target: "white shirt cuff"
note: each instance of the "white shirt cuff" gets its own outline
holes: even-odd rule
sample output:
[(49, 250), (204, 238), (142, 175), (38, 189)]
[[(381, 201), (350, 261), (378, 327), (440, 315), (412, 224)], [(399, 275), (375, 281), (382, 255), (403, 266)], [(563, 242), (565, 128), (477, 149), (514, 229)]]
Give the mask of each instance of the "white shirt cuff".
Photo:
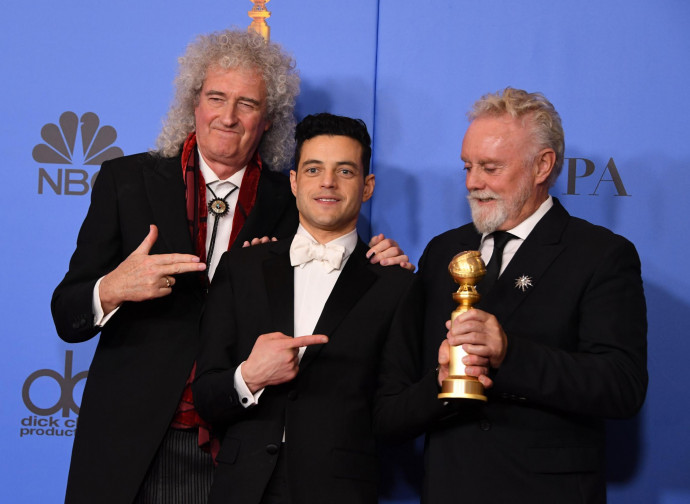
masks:
[(243, 363), (241, 363), (237, 368), (234, 375), (234, 387), (238, 394), (242, 406), (246, 408), (257, 404), (260, 397), (265, 389), (263, 388), (252, 394), (245, 382), (242, 375), (241, 370)]
[(93, 291), (92, 300), (92, 309), (94, 316), (94, 326), (102, 327), (106, 324), (115, 313), (119, 310), (119, 306), (106, 315), (104, 315), (104, 311), (101, 302), (99, 292), (99, 287), (101, 282), (104, 277), (100, 277), (96, 283)]

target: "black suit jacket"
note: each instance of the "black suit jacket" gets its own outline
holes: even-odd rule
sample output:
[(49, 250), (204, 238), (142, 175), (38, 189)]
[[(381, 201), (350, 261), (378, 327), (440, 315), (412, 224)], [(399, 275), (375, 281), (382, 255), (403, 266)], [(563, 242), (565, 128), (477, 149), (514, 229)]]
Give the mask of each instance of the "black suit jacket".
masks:
[[(151, 301), (124, 304), (102, 330), (85, 387), (74, 444), (66, 497), (68, 503), (128, 503), (132, 502), (175, 412), (198, 349), (198, 325), (206, 292), (197, 274), (178, 275), (171, 295)], [(137, 247), (148, 233), (150, 223), (158, 226), (159, 236), (150, 253), (194, 253), (185, 211), (185, 195), (180, 158), (163, 158), (149, 154), (139, 154), (104, 162), (93, 189), (91, 205), (80, 232), (67, 274), (54, 293), (51, 306), (58, 335), (66, 341), (73, 343), (87, 340), (98, 334), (99, 328), (93, 326), (92, 293), (97, 279), (111, 271)], [(294, 233), (299, 220), (286, 176), (263, 169), (258, 187), (256, 203), (235, 243), (238, 248), (245, 239), (264, 235), (281, 237)]]
[(267, 387), (256, 406), (246, 409), (240, 404), (233, 383), (235, 368), (249, 356), (258, 335), (278, 331), (293, 335), (293, 271), (289, 257), (290, 239), (279, 242), (232, 251), (224, 255), (214, 277), (202, 323), (203, 351), (198, 359), (199, 373), (193, 388), (199, 413), (224, 433), (210, 499), (211, 503), (258, 503), (273, 471), (284, 430), (286, 437), (285, 451), (292, 502), (302, 504), (317, 503), (344, 504), (377, 502), (378, 463), (373, 422), (373, 413), (380, 384), (418, 371), (419, 334), (406, 330), (412, 311), (406, 307), (420, 304), (414, 275), (400, 268), (371, 265), (365, 257), (367, 247), (360, 241), (344, 267), (325, 305), (313, 333), (329, 335), (329, 343), (306, 348), (296, 379), (282, 385)]
[[(426, 444), (424, 501), (433, 504), (463, 499), (494, 503), (605, 503), (604, 448), (604, 418), (621, 418), (633, 415), (643, 404), (647, 383), (646, 358), (646, 310), (638, 256), (632, 243), (608, 230), (573, 217), (554, 198), (554, 207), (543, 217), (519, 249), (491, 291), (476, 307), (495, 315), (508, 336), (507, 354), (501, 368), (493, 372), (494, 387), (488, 391), (488, 403), (463, 402), (455, 415), (437, 423), (428, 433)], [(424, 251), (419, 270), (425, 293), (426, 366), (434, 364), (439, 346), (446, 333), (444, 324), (455, 307), (450, 294), (457, 289), (446, 269), (451, 259), (458, 252), (478, 249), (481, 237), (470, 224), (435, 237)], [(519, 278), (529, 281), (523, 290), (516, 285)]]

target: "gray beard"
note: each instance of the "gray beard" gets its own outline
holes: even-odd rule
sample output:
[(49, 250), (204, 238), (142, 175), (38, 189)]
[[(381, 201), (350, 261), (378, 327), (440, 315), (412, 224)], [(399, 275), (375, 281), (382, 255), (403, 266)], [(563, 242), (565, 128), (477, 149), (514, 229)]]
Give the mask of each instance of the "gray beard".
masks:
[[(532, 193), (532, 189), (528, 183), (518, 187), (516, 192), (508, 199), (502, 198), (497, 194), (489, 190), (471, 192), (467, 197), (469, 202), (473, 223), (479, 233), (491, 233), (495, 231), (507, 220), (511, 217), (517, 216), (527, 200), (528, 200)], [(487, 209), (481, 208), (478, 199), (486, 199), (493, 198), (496, 204), (494, 209)]]
[(504, 200), (496, 200), (497, 205), (494, 210), (481, 209), (479, 204), (475, 199), (468, 196), (473, 223), (479, 233), (486, 233), (488, 234), (494, 232), (499, 226), (505, 222), (508, 216), (506, 206)]

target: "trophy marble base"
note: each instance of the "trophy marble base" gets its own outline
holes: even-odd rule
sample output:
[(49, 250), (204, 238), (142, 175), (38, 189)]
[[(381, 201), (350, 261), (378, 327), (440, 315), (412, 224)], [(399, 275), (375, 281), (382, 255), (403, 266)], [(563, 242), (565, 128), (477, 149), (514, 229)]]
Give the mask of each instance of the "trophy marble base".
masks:
[(442, 389), (438, 396), (439, 399), (472, 399), (486, 402), (487, 398), (484, 394), (484, 387), (476, 378), (467, 376), (450, 376), (442, 381)]

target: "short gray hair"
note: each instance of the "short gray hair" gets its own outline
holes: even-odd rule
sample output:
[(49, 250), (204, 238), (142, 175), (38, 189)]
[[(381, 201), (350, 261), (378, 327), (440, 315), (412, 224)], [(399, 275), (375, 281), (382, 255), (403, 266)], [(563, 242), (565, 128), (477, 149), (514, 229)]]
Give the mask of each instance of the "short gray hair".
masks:
[(553, 186), (562, 169), (565, 149), (564, 134), (560, 116), (551, 103), (542, 93), (529, 93), (523, 90), (507, 87), (502, 91), (486, 94), (479, 99), (468, 113), (468, 119), (473, 120), (483, 116), (497, 117), (507, 114), (516, 119), (523, 119), (523, 126), (527, 120), (531, 123), (533, 136), (535, 140), (535, 152), (544, 148), (552, 148), (556, 154), (555, 164), (548, 180), (548, 187)]

